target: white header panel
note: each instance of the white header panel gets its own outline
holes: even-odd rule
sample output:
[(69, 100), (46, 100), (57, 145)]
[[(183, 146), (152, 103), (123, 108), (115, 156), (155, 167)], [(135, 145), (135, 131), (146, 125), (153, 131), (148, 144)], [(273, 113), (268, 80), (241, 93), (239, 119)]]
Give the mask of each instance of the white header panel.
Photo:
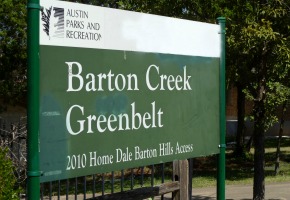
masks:
[(220, 29), (219, 25), (203, 23), (160, 16), (107, 8), (61, 1), (47, 0), (41, 0), (40, 4), (43, 8), (40, 14), (40, 45), (62, 46), (73, 47), (120, 50), (129, 51), (148, 52), (209, 57), (220, 57)]

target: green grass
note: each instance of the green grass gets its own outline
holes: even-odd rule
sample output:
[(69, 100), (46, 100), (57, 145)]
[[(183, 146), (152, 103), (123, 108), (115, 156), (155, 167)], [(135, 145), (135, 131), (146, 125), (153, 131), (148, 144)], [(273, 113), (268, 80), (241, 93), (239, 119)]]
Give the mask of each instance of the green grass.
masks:
[[(267, 139), (265, 145), (265, 179), (266, 183), (281, 182), (290, 182), (290, 138), (283, 138), (281, 145), (280, 168), (278, 175), (275, 176), (275, 162), (277, 139)], [(253, 178), (254, 174), (253, 157), (254, 151), (252, 147), (251, 151), (242, 158), (236, 158), (232, 150), (228, 150), (226, 156), (226, 185), (241, 184), (253, 184)], [(196, 162), (195, 167), (194, 176), (192, 180), (193, 182), (193, 187), (203, 187), (216, 186), (216, 177), (217, 173), (216, 168), (216, 163), (217, 159), (215, 155), (210, 157), (202, 158), (196, 158), (194, 162)]]

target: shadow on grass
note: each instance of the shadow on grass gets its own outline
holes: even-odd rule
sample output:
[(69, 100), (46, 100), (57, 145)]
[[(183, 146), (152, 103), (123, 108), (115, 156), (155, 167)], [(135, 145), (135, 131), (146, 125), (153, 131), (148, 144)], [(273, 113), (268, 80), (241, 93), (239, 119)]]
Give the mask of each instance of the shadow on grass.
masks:
[[(270, 139), (266, 139), (265, 148), (276, 148), (277, 146), (278, 138), (268, 138)], [(281, 147), (290, 147), (290, 138), (282, 138), (281, 143)]]
[[(241, 158), (237, 158), (232, 154), (234, 153), (228, 153), (227, 155), (226, 172), (226, 180), (237, 181), (253, 177), (253, 162), (252, 157)], [(216, 179), (217, 177), (217, 165), (218, 163), (216, 155), (204, 158), (198, 158), (194, 159), (194, 164), (193, 177), (203, 177), (206, 179)]]
[[(226, 180), (233, 181), (241, 181), (247, 179), (253, 178), (254, 174), (254, 155), (250, 153), (246, 153), (241, 157), (236, 157), (233, 151), (227, 151), (226, 158)], [(217, 178), (217, 162), (218, 164), (217, 156), (213, 155), (208, 157), (200, 158), (195, 158), (194, 161), (193, 177), (201, 177), (205, 179), (213, 180)], [(265, 168), (265, 177), (275, 177), (275, 165), (276, 151), (272, 149), (270, 152), (267, 152), (267, 148), (276, 148), (277, 142), (277, 138), (266, 139)], [(290, 138), (283, 138), (281, 142), (281, 147), (286, 147), (286, 150), (281, 151), (280, 158), (280, 170), (279, 175), (290, 175), (290, 153), (287, 148), (290, 147)]]
[[(273, 162), (275, 162), (276, 156), (276, 152), (269, 152), (265, 153), (265, 160), (270, 163)], [(290, 152), (285, 151), (281, 151), (280, 154), (280, 160), (286, 162), (290, 162)]]

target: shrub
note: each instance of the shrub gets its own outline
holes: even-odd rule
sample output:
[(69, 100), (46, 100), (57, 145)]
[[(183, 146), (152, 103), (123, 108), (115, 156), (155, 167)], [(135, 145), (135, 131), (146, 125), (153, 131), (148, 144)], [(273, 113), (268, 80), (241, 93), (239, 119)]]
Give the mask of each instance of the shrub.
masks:
[(17, 182), (17, 180), (14, 174), (14, 167), (12, 162), (8, 154), (8, 149), (6, 148), (0, 147), (0, 200), (9, 200), (20, 199), (18, 198), (18, 194), (20, 191), (19, 189), (15, 187)]

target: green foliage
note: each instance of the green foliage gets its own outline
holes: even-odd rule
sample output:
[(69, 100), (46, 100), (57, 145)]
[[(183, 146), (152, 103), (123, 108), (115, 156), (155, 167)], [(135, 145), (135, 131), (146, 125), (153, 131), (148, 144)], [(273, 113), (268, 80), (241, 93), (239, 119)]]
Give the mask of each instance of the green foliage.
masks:
[(16, 181), (16, 177), (14, 175), (14, 171), (13, 173), (14, 168), (13, 164), (11, 160), (8, 156), (8, 150), (1, 147), (0, 148), (0, 199), (10, 199), (8, 200), (18, 199), (18, 194), (20, 191), (20, 190), (15, 188)]
[(0, 97), (7, 103), (17, 103), (23, 101), (26, 93), (26, 67), (27, 69), (26, 60), (26, 31), (27, 27), (26, 22), (26, 0), (2, 0), (0, 6), (0, 71)]
[(259, 126), (265, 131), (277, 121), (276, 112), (277, 107), (282, 104), (285, 100), (289, 98), (290, 46), (289, 29), (289, 19), (288, 15), (290, 10), (289, 6), (289, 1), (277, 0), (273, 0), (265, 2), (261, 1), (248, 1), (244, 0), (240, 1), (227, 12), (229, 23), (227, 33), (228, 37), (227, 41), (228, 47), (227, 51), (228, 55), (228, 78), (231, 82), (238, 83), (243, 86), (246, 95), (248, 99), (259, 105), (253, 111), (253, 119), (257, 122), (256, 118), (262, 110), (264, 116), (259, 123), (261, 123)]
[(118, 4), (117, 2), (119, 1), (115, 0), (67, 0), (65, 1), (80, 3), (91, 5), (101, 6), (106, 7), (114, 8), (118, 8)]
[(125, 0), (121, 0), (117, 2), (119, 8), (121, 9), (147, 13), (174, 17), (181, 17), (182, 11), (182, 1), (178, 0), (177, 1), (167, 0), (163, 0), (155, 1), (153, 0), (139, 1)]
[(128, 10), (147, 13), (179, 18), (199, 21), (215, 23), (217, 17), (221, 16), (222, 10), (222, 6), (219, 5), (225, 2), (221, 0), (219, 1), (211, 1), (197, 0), (193, 1), (187, 0), (157, 0), (159, 1), (151, 0), (140, 1), (126, 0), (117, 0), (118, 8), (121, 9)]
[(254, 187), (254, 198), (260, 199), (264, 199), (264, 191), (262, 191), (264, 184), (265, 169), (263, 167), (265, 153), (264, 152), (264, 134), (277, 120), (277, 109), (289, 96), (290, 86), (289, 82), (290, 62), (290, 52), (289, 21), (289, 0), (248, 1), (239, 1), (247, 4), (244, 14), (240, 12), (240, 8), (243, 8), (242, 3), (233, 8), (237, 12), (229, 12), (230, 23), (228, 31), (228, 55), (230, 76), (229, 80), (242, 86), (247, 98), (253, 102), (254, 106), (251, 118), (254, 122), (254, 143), (255, 147), (254, 166), (257, 167), (254, 171), (254, 185), (259, 185), (259, 187)]

